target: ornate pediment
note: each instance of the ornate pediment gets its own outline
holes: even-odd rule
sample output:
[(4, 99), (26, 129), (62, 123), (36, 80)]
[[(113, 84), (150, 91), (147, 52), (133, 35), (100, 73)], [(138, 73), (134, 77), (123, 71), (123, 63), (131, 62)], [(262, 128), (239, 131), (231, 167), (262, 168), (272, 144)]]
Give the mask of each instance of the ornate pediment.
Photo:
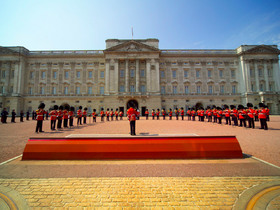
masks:
[(152, 51), (157, 52), (160, 50), (156, 48), (139, 42), (132, 40), (112, 47), (105, 50), (103, 51), (108, 52), (154, 52)]
[(242, 53), (244, 54), (280, 54), (280, 51), (276, 48), (271, 47), (266, 45), (262, 45), (255, 47), (247, 50)]

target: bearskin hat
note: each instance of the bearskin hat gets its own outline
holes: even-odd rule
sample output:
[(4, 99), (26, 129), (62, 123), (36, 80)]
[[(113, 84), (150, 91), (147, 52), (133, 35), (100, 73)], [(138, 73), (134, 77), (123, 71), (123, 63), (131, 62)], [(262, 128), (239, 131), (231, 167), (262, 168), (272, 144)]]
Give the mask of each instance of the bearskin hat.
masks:
[(217, 107), (214, 105), (213, 104), (212, 109), (215, 109)]
[(82, 109), (82, 106), (79, 106), (79, 109)]
[(228, 109), (229, 107), (229, 106), (225, 104), (224, 107), (224, 109)]
[(86, 112), (87, 108), (87, 107), (85, 107), (84, 109)]
[(101, 111), (105, 110), (103, 109), (105, 108), (101, 108)]
[(64, 108), (65, 110), (69, 111), (70, 108), (69, 105), (65, 105)]
[(247, 103), (247, 107), (250, 107), (248, 108), (253, 107), (253, 104), (251, 103)]
[(259, 103), (259, 107), (264, 107), (266, 106), (262, 103)]
[(94, 112), (96, 112), (96, 109), (93, 109)]
[(258, 109), (257, 105), (256, 107), (255, 105), (254, 109)]
[(42, 103), (38, 106), (39, 110), (40, 108), (43, 109), (45, 108), (45, 104), (43, 103)]
[(238, 110), (243, 109), (244, 109), (244, 106), (242, 105), (238, 105)]
[(118, 108), (116, 108), (116, 111), (118, 111)]
[(54, 105), (54, 110), (58, 110), (58, 105)]
[(230, 109), (233, 109), (237, 107), (234, 105), (230, 105)]
[(63, 110), (63, 106), (61, 106), (63, 105), (59, 106), (59, 110)]
[(71, 111), (75, 111), (75, 109), (72, 105), (70, 108)]

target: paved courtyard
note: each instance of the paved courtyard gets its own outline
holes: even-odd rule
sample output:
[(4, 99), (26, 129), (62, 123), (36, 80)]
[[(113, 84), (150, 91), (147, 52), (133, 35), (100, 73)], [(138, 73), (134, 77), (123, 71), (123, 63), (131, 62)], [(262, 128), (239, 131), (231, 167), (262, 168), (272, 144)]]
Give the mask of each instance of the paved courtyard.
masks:
[[(247, 206), (272, 209), (280, 209), (280, 116), (272, 116), (268, 131), (260, 130), (258, 121), (255, 129), (243, 128), (197, 121), (155, 120), (140, 119), (136, 124), (136, 135), (160, 134), (212, 135), (236, 135), (244, 154), (244, 159), (220, 160), (125, 160), (91, 161), (21, 161), (21, 155), (29, 137), (45, 137), (64, 136), (82, 134), (129, 134), (129, 124), (127, 120), (120, 121), (100, 122), (99, 117), (95, 125), (88, 119), (88, 124), (61, 131), (50, 131), (50, 121), (44, 121), (44, 133), (34, 133), (36, 121), (19, 122), (12, 124), (0, 125), (1, 136), (0, 141), (0, 209), (8, 209), (12, 206), (35, 209), (54, 209), (58, 208), (73, 209), (160, 209), (242, 209)], [(12, 161), (4, 162), (13, 158)]]

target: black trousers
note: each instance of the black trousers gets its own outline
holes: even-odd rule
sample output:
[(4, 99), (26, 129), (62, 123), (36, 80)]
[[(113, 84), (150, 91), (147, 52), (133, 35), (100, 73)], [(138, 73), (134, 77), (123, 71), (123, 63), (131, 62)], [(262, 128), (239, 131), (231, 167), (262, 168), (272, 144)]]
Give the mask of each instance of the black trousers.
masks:
[(116, 120), (118, 120), (118, 115), (116, 115)]
[(157, 120), (159, 120), (159, 115), (157, 115)]
[(238, 122), (237, 117), (232, 117), (232, 119), (234, 123), (235, 126), (238, 126)]
[(255, 128), (254, 119), (255, 118), (249, 118), (251, 117), (248, 118), (249, 128)]
[(176, 119), (177, 121), (179, 116), (177, 115), (176, 115)]
[(96, 122), (96, 117), (93, 117), (93, 122)]
[(153, 121), (155, 117), (156, 116), (152, 116)]
[(231, 121), (230, 117), (225, 117), (226, 121), (226, 125), (227, 124), (231, 125)]
[(191, 115), (188, 115), (188, 120), (191, 120)]
[(169, 120), (172, 120), (172, 116), (169, 116)]
[(130, 134), (133, 135), (137, 135), (135, 133), (135, 129), (136, 121), (130, 121)]
[(56, 122), (56, 120), (51, 120), (51, 130), (55, 130)]
[(244, 119), (240, 119), (240, 125), (238, 126), (242, 127), (244, 124), (244, 127), (248, 126), (246, 124), (246, 120)]
[(111, 121), (113, 121), (113, 116), (111, 116)]
[(165, 120), (165, 115), (163, 115), (163, 120)]
[(64, 123), (63, 127), (65, 128), (68, 127), (68, 119), (64, 119)]
[(260, 119), (261, 129), (263, 129), (267, 130), (268, 128), (267, 123), (267, 119)]
[(42, 132), (43, 120), (37, 120), (36, 131), (37, 132)]
[(212, 116), (208, 116), (208, 122), (212, 122)]
[(255, 121), (259, 121), (257, 114), (255, 117)]
[(214, 123), (217, 123), (217, 116), (214, 115)]
[(61, 129), (62, 123), (62, 119), (58, 119), (57, 128), (60, 129)]
[(107, 120), (108, 122), (109, 120), (109, 116), (106, 116)]
[(221, 123), (222, 119), (221, 117), (217, 117), (218, 121), (218, 124), (221, 124), (222, 122)]
[(184, 119), (184, 115), (181, 115), (182, 119), (183, 121)]
[(104, 116), (101, 116), (101, 121), (104, 121)]
[(87, 117), (83, 117), (83, 123), (86, 124)]
[(195, 121), (195, 116), (192, 116), (192, 121)]
[(204, 121), (204, 116), (201, 116), (201, 121), (205, 122)]
[(11, 122), (15, 122), (15, 117), (13, 116), (12, 115)]
[(7, 116), (2, 116), (2, 117), (1, 120), (2, 118), (2, 123), (7, 123)]
[(79, 124), (82, 125), (82, 117), (78, 117), (77, 124), (78, 126)]
[(69, 122), (69, 126), (73, 126), (73, 117), (70, 117)]
[(149, 115), (148, 114), (144, 115), (146, 116), (146, 120), (148, 120)]

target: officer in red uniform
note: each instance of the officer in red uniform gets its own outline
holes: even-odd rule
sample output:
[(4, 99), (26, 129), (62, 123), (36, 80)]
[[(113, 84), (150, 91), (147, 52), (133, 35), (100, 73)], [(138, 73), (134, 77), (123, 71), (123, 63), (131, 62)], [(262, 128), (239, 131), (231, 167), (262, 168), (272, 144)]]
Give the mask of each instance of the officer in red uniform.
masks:
[(179, 114), (178, 108), (176, 108), (175, 111), (176, 120), (178, 120)]
[(118, 113), (118, 108), (116, 108), (115, 114), (116, 120), (118, 120), (119, 112)]
[(100, 112), (101, 122), (104, 122), (104, 118), (105, 114), (104, 113), (104, 109), (102, 107)]
[(57, 113), (58, 106), (56, 105), (55, 104), (53, 110), (49, 113), (51, 122), (51, 130), (57, 130), (55, 129), (56, 125)]
[(97, 117), (96, 109), (93, 109), (92, 115), (93, 119), (93, 122), (96, 122), (96, 115)]
[(182, 106), (180, 112), (182, 120), (184, 120), (184, 110)]
[(191, 109), (188, 109), (187, 112), (188, 120), (191, 120)]
[(238, 111), (239, 115), (238, 115), (240, 123), (239, 127), (242, 127), (244, 125), (245, 128), (246, 126), (246, 122), (247, 114), (245, 110), (244, 111), (244, 106), (242, 105), (238, 105)]
[(209, 105), (208, 107), (207, 105), (207, 109), (206, 114), (208, 118), (208, 122), (212, 122), (212, 112)]
[(168, 115), (169, 113), (169, 120), (172, 120), (172, 109), (170, 107), (169, 111)]
[(230, 112), (232, 111), (229, 110), (229, 106), (228, 105), (224, 105), (225, 110), (224, 111), (224, 115), (226, 120), (226, 124), (231, 125)]
[(75, 109), (72, 105), (70, 108), (70, 111), (68, 112), (69, 118), (69, 123), (70, 129), (73, 125), (74, 113)]
[(86, 124), (87, 118), (87, 109), (85, 106), (83, 113), (82, 112), (83, 118), (83, 123)]
[(202, 107), (201, 106), (200, 115), (201, 121), (204, 122), (205, 114), (204, 108)]
[(164, 119), (165, 121), (166, 112), (164, 107), (162, 110), (163, 121)]
[(238, 126), (238, 110), (237, 110), (235, 105), (230, 105), (231, 110), (231, 114), (232, 120), (234, 124), (232, 125), (237, 126)]
[(258, 117), (260, 121), (261, 127), (260, 129), (268, 130), (267, 121), (267, 111), (265, 109), (265, 105), (263, 103), (259, 103), (259, 107), (261, 108), (259, 112)]
[(128, 113), (128, 118), (130, 122), (130, 135), (136, 135), (135, 130), (136, 130), (135, 126), (136, 128), (136, 117), (137, 113), (135, 109), (132, 107), (131, 106), (128, 110), (127, 115)]
[(67, 105), (65, 105), (63, 112), (63, 127), (66, 128), (68, 127), (68, 116), (69, 106)]
[(37, 120), (36, 131), (35, 131), (36, 133), (41, 132), (45, 132), (43, 131), (42, 130), (44, 115), (45, 113), (46, 115), (45, 109), (44, 111), (45, 105), (46, 104), (42, 103), (39, 106), (37, 112), (36, 110), (37, 116)]
[(123, 120), (123, 112), (121, 111), (119, 112), (120, 120)]
[(216, 114), (218, 122), (218, 124), (222, 124), (222, 118), (223, 112), (221, 108), (222, 107), (217, 107), (217, 111)]
[(77, 125), (80, 125), (78, 124), (82, 125), (82, 117), (83, 115), (82, 110), (82, 106), (79, 106), (79, 109), (77, 111)]
[(213, 105), (212, 111), (214, 118), (213, 123), (217, 123), (217, 109), (215, 105)]
[(159, 120), (160, 111), (161, 110), (157, 109), (156, 116), (157, 116), (157, 120)]
[(253, 104), (251, 103), (247, 103), (248, 111), (247, 116), (248, 114), (248, 120), (249, 128), (255, 128), (254, 120), (255, 110), (253, 108)]
[(111, 109), (110, 113), (111, 121), (113, 121), (114, 113), (113, 109)]
[(57, 113), (57, 118), (58, 122), (57, 125), (57, 129), (61, 129), (62, 127), (62, 123), (63, 111), (62, 113), (63, 109), (63, 106), (59, 106), (59, 111)]
[(154, 121), (155, 114), (155, 110), (153, 108), (152, 110), (152, 118)]
[(107, 108), (107, 110), (105, 114), (106, 114), (106, 118), (108, 122), (109, 121), (110, 113), (109, 108)]
[(147, 108), (145, 112), (146, 120), (148, 120), (149, 116), (149, 112)]
[(193, 108), (191, 109), (192, 121), (195, 121), (196, 112), (195, 108)]

